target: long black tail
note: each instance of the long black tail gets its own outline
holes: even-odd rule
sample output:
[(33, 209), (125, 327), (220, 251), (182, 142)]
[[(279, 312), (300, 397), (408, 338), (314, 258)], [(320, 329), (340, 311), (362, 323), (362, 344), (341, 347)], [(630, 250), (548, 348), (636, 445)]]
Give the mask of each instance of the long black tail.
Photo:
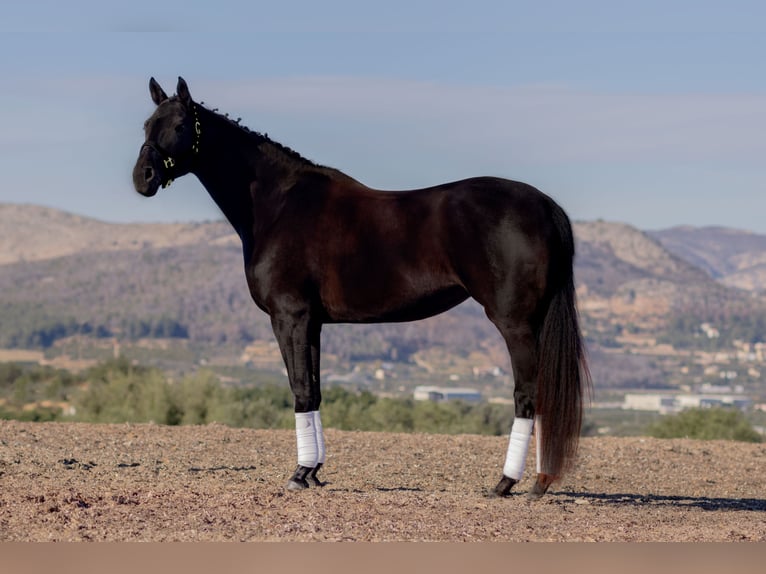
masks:
[(574, 256), (574, 241), (571, 224), (568, 217), (558, 205), (554, 205), (553, 216), (559, 242), (551, 246), (550, 270), (548, 274), (550, 301), (543, 323), (539, 340), (539, 363), (537, 387), (536, 414), (540, 416), (537, 433), (541, 433), (539, 444), (542, 450), (541, 470), (545, 475), (560, 476), (571, 466), (577, 451), (582, 422), (583, 396), (590, 393), (591, 381), (578, 320), (573, 268)]

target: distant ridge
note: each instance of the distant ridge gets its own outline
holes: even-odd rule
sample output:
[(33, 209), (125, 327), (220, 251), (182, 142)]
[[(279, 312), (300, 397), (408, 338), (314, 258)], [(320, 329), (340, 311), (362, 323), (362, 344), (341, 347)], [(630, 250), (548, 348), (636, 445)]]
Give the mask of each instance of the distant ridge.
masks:
[(705, 271), (712, 277), (726, 285), (750, 291), (762, 292), (766, 291), (766, 236), (752, 232), (717, 226), (698, 227), (679, 226), (668, 229), (649, 233), (658, 240), (666, 249)]
[(38, 261), (82, 253), (108, 252), (187, 245), (197, 243), (235, 242), (237, 238), (226, 222), (151, 224), (118, 224), (104, 222), (51, 208), (28, 204), (14, 204), (0, 203), (0, 265), (22, 261)]
[[(588, 284), (591, 289), (600, 290), (599, 285), (607, 292), (613, 291), (617, 285), (630, 280), (652, 278), (664, 281), (689, 283), (709, 281), (710, 276), (693, 264), (669, 250), (659, 241), (651, 235), (627, 224), (601, 221), (574, 223), (574, 231), (581, 257), (578, 263), (584, 269), (595, 266), (597, 270), (597, 281), (589, 281), (589, 277), (582, 271), (579, 280)], [(614, 276), (612, 281), (604, 281), (611, 272)]]
[[(108, 223), (40, 206), (0, 204), (0, 347), (43, 348), (80, 332), (103, 338), (184, 338), (213, 356), (226, 346), (240, 350), (253, 341), (274, 341), (268, 317), (253, 304), (247, 290), (239, 241), (227, 222), (127, 224)], [(764, 306), (762, 297), (739, 288), (757, 287), (758, 258), (766, 249), (766, 237), (722, 228), (681, 228), (649, 233), (620, 222), (574, 222), (576, 245), (575, 273), (582, 324), (591, 348), (592, 368), (599, 379), (615, 385), (664, 383), (664, 375), (652, 358), (611, 351), (620, 348), (616, 337), (638, 333), (649, 339), (663, 337), (674, 318), (681, 315), (693, 322), (751, 314)], [(323, 331), (323, 349), (344, 360), (405, 361), (422, 350), (435, 348), (458, 357), (477, 352), (493, 355), (496, 364), (508, 369), (507, 354), (502, 340), (477, 303), (470, 301), (449, 312), (424, 321), (402, 324), (327, 326)], [(731, 288), (738, 276), (751, 278)]]

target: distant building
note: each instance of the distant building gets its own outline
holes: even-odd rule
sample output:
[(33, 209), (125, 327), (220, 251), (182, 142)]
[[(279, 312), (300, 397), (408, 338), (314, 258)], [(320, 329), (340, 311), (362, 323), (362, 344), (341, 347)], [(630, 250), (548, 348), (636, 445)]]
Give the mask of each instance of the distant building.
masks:
[(740, 394), (744, 393), (744, 385), (739, 385), (733, 386), (729, 385), (705, 383), (699, 387), (699, 392), (702, 394)]
[(651, 394), (626, 394), (622, 406), (622, 410), (636, 410), (657, 412), (664, 414), (675, 411), (676, 407), (675, 396), (671, 395)]
[(625, 394), (622, 409), (627, 410), (640, 410), (657, 412), (661, 414), (675, 413), (690, 408), (734, 407), (744, 411), (753, 407), (753, 401), (748, 396), (737, 394)]
[(481, 366), (472, 366), (472, 372), (475, 377), (480, 377), (489, 376), (498, 378), (505, 376), (505, 372), (499, 366), (493, 365), (483, 365)]
[(709, 323), (702, 323), (700, 326), (700, 330), (710, 339), (717, 338), (721, 336), (719, 330), (714, 327)]
[(450, 388), (434, 386), (417, 386), (414, 391), (414, 400), (425, 401), (440, 402), (454, 400), (461, 400), (467, 402), (482, 402), (482, 396), (480, 392), (470, 388)]

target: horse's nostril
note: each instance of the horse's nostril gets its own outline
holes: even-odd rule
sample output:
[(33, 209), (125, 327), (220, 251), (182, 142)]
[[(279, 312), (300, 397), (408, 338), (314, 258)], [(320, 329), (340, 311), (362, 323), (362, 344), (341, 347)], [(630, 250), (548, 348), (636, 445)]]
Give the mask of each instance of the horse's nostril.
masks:
[(144, 173), (145, 181), (149, 182), (150, 181), (154, 178), (154, 171), (152, 167), (146, 167), (144, 171)]

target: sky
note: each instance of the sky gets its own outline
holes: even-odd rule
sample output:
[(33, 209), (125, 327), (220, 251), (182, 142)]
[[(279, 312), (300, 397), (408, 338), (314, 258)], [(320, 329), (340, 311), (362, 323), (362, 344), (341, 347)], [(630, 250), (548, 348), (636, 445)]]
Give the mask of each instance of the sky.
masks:
[(368, 185), (383, 189), (416, 188), (477, 175), (494, 175), (528, 182), (555, 198), (575, 220), (621, 221), (646, 230), (683, 225), (722, 225), (766, 234), (766, 75), (764, 71), (766, 3), (758, 1), (547, 1), (473, 0), (469, 2), (415, 0), (291, 2), (162, 0), (121, 2), (12, 0), (0, 6), (0, 201), (44, 205), (111, 222), (209, 221), (223, 217), (198, 181), (190, 174), (152, 198), (141, 198), (132, 188), (131, 171), (143, 139), (143, 123), (153, 111), (147, 84), (152, 75), (172, 94), (179, 74), (187, 81), (193, 98), (230, 115), (318, 163), (338, 168)]

